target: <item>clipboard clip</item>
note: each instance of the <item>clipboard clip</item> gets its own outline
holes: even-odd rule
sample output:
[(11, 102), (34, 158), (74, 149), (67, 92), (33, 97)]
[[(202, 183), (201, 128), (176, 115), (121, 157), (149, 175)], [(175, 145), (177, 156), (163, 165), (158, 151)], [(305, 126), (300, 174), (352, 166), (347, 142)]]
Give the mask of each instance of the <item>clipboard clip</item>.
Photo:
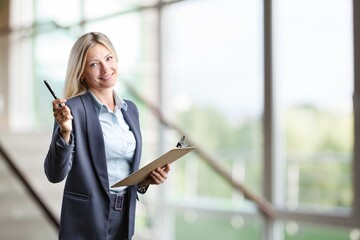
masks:
[(191, 146), (187, 144), (185, 142), (185, 136), (183, 136), (177, 144), (176, 147), (179, 148), (183, 148)]

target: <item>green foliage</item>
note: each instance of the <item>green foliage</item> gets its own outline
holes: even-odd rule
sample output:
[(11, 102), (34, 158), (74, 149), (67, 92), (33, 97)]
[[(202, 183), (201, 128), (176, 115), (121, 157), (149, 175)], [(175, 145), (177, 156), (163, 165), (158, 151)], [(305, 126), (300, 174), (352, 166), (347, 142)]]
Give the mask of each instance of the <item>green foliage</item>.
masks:
[(308, 106), (299, 106), (286, 112), (282, 119), (285, 119), (286, 143), (286, 147), (288, 151), (301, 151), (306, 152), (327, 151), (331, 151), (335, 152), (340, 151), (348, 152), (352, 150), (353, 132), (353, 115), (345, 115), (329, 112), (324, 112)]
[(300, 189), (299, 200), (302, 204), (317, 205), (324, 207), (330, 207), (334, 206), (341, 207), (351, 207), (352, 199), (352, 185), (350, 175), (351, 177), (351, 169), (349, 164), (339, 163), (330, 163), (323, 164), (325, 163), (319, 164), (309, 163), (301, 164), (300, 175)]
[[(282, 147), (286, 156), (286, 164), (298, 164), (299, 170), (299, 200), (299, 204), (328, 207), (352, 207), (351, 155), (353, 136), (353, 128), (352, 115), (339, 114), (321, 111), (311, 106), (298, 106), (287, 111), (280, 119), (284, 120), (283, 125), (284, 141)], [(180, 126), (190, 132), (193, 139), (209, 152), (214, 154), (228, 171), (232, 172), (235, 164), (240, 161), (245, 167), (244, 184), (253, 191), (261, 195), (263, 157), (262, 152), (263, 140), (261, 119), (243, 119), (236, 122), (230, 121), (219, 111), (211, 107), (205, 107), (194, 106), (193, 108), (183, 113), (176, 118)], [(199, 167), (197, 175), (197, 195), (202, 196), (231, 199), (233, 189), (218, 175), (201, 161), (197, 159)], [(292, 188), (288, 182), (286, 188)], [(183, 168), (184, 174), (187, 169)]]
[[(261, 195), (261, 184), (262, 136), (262, 127), (260, 119), (245, 119), (240, 122), (231, 122), (215, 109), (211, 108), (201, 108), (196, 106), (177, 117), (178, 123), (181, 127), (190, 131), (192, 136), (196, 142), (201, 144), (203, 148), (215, 155), (219, 160), (221, 165), (227, 169), (231, 173), (236, 162), (243, 162), (246, 166), (246, 175), (245, 179), (246, 185), (250, 187)], [(230, 199), (234, 191), (232, 187), (227, 184), (222, 177), (217, 174), (200, 160), (199, 166), (198, 179), (198, 194), (202, 196), (206, 196)]]
[(327, 227), (316, 225), (300, 224), (298, 230), (295, 234), (291, 234), (285, 233), (285, 240), (339, 240), (346, 240), (350, 239), (349, 236), (349, 230), (347, 229), (337, 228), (331, 227)]
[(198, 239), (215, 240), (223, 239), (230, 240), (240, 240), (244, 239), (259, 240), (261, 239), (261, 224), (259, 221), (247, 218), (242, 221), (240, 225), (232, 224), (231, 219), (224, 217), (220, 216), (208, 215), (204, 214), (200, 215), (199, 213), (193, 212), (194, 218), (190, 221), (186, 219), (183, 215), (179, 214), (176, 217), (176, 240), (198, 240)]
[(304, 205), (328, 207), (351, 207), (352, 203), (352, 185), (351, 156), (353, 136), (353, 130), (352, 115), (343, 115), (330, 112), (323, 112), (309, 106), (300, 106), (286, 112), (285, 120), (286, 118), (285, 130), (286, 134), (285, 145), (287, 153), (287, 163), (299, 166), (299, 202)]
[(183, 128), (191, 131), (193, 137), (208, 149), (237, 149), (242, 148), (244, 149), (258, 147), (262, 144), (261, 131), (261, 124), (260, 119), (246, 119), (238, 123), (232, 123), (214, 108), (202, 108), (194, 106), (193, 108), (177, 117), (177, 123)]

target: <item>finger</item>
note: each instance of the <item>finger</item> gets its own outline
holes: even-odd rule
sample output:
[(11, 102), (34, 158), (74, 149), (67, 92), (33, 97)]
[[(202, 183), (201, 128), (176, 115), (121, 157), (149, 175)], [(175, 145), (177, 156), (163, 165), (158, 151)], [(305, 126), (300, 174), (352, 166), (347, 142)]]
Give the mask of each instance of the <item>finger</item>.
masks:
[(57, 111), (59, 109), (63, 109), (61, 108), (65, 107), (65, 105), (66, 99), (57, 99), (53, 101), (52, 102), (53, 108), (53, 112)]
[(70, 111), (65, 110), (67, 111), (62, 111), (61, 114), (60, 113), (62, 119), (64, 120), (68, 120), (73, 119), (73, 117), (71, 113), (70, 112)]
[(165, 176), (166, 178), (167, 172), (163, 171), (165, 170), (161, 168), (157, 168), (155, 171), (155, 173), (159, 176), (164, 178)]
[(56, 113), (54, 112), (59, 112), (63, 111), (63, 110), (65, 106), (59, 105), (53, 105), (53, 112)]
[(68, 120), (72, 120), (73, 118), (72, 113), (71, 115), (70, 109), (66, 106), (65, 105), (65, 110), (61, 111), (63, 110), (57, 110), (57, 111), (53, 113), (54, 117), (56, 120), (60, 125), (64, 122)]
[(64, 116), (63, 119), (66, 120), (72, 120), (73, 118), (74, 117), (70, 114), (68, 114)]
[(61, 124), (64, 120), (64, 114), (63, 116), (62, 112), (55, 112), (54, 115), (55, 118), (58, 123)]
[(160, 180), (161, 179), (161, 175), (155, 170), (153, 171), (152, 171), (151, 175), (154, 180)]
[(170, 170), (170, 164), (166, 164), (162, 169), (164, 172), (168, 173)]
[(170, 165), (168, 164), (167, 164), (161, 168), (156, 169), (157, 172), (163, 176), (167, 176), (168, 172), (169, 174), (170, 169)]
[(57, 122), (60, 123), (61, 119), (61, 118), (60, 114), (56, 113), (54, 113), (54, 117)]
[(59, 114), (63, 117), (68, 115), (71, 114), (69, 107), (68, 107), (64, 105), (64, 106), (58, 108), (57, 111), (58, 113), (59, 111)]
[(164, 182), (167, 178), (167, 173), (163, 171), (160, 169), (156, 169), (156, 170), (152, 172), (152, 176), (154, 180), (158, 180), (156, 181), (161, 183)]
[(164, 182), (165, 180), (164, 179), (160, 179), (158, 176), (152, 175), (151, 176), (153, 183), (158, 185)]
[(55, 118), (59, 117), (62, 118), (67, 115), (67, 114), (66, 110), (62, 110), (62, 108), (57, 109), (55, 111), (53, 110), (54, 111), (53, 114)]

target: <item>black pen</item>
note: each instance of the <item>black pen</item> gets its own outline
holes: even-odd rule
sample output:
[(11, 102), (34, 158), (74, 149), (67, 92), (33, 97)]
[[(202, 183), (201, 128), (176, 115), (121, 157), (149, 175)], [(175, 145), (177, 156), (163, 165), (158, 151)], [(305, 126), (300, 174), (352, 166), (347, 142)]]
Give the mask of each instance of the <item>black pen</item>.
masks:
[[(58, 100), (58, 98), (55, 94), (50, 85), (45, 79), (44, 82), (46, 86), (56, 101), (57, 98)], [(62, 105), (60, 104), (57, 106), (62, 107)]]

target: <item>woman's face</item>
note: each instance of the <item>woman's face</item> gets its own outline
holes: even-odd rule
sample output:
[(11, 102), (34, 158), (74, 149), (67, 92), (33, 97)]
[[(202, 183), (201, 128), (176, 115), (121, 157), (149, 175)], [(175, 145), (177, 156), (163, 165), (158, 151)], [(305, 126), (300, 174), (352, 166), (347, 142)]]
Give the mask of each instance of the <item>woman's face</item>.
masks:
[(118, 77), (118, 64), (110, 50), (101, 44), (97, 44), (88, 49), (85, 65), (84, 71), (82, 77), (85, 81), (91, 90), (103, 90), (111, 88), (116, 84)]

